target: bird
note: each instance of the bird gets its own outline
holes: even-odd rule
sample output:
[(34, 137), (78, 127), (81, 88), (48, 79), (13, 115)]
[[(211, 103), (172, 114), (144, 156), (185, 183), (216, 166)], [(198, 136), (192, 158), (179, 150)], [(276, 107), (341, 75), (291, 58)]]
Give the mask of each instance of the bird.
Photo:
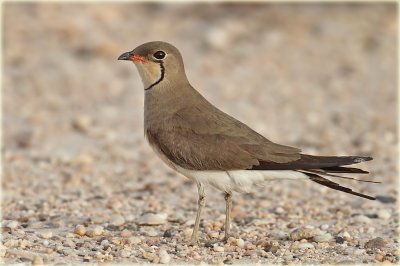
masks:
[(210, 185), (223, 192), (226, 205), (225, 233), (223, 240), (227, 241), (230, 236), (232, 198), (233, 192), (244, 193), (253, 192), (255, 188), (267, 185), (268, 181), (289, 179), (294, 180), (307, 179), (324, 186), (374, 201), (375, 197), (356, 192), (327, 178), (341, 178), (374, 183), (380, 183), (375, 181), (355, 179), (341, 174), (367, 174), (368, 172), (361, 169), (347, 166), (372, 160), (370, 156), (320, 156), (303, 154), (300, 149), (272, 142), (243, 123), (217, 108), (204, 97), (190, 84), (185, 71), (182, 55), (176, 47), (166, 42), (160, 41), (153, 41), (142, 44), (131, 50), (120, 55), (117, 60), (126, 60), (134, 63), (140, 75), (144, 88), (144, 129), (145, 137), (156, 154), (171, 168), (195, 182), (198, 190), (198, 203), (196, 217), (190, 243), (195, 244), (199, 242), (198, 235), (201, 213), (205, 203), (206, 194), (204, 189), (205, 185)]

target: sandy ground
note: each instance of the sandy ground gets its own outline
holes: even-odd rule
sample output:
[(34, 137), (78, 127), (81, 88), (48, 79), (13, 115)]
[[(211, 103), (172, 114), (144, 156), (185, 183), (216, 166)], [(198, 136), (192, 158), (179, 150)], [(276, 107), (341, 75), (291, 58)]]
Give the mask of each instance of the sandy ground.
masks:
[[(3, 7), (3, 112), (2, 243), (0, 253), (5, 263), (117, 263), (255, 263), (347, 263), (398, 262), (398, 255), (397, 150), (396, 29), (397, 16), (395, 4), (162, 4), (6, 3)], [(216, 105), (275, 142), (302, 148), (305, 153), (324, 155), (369, 155), (375, 157), (372, 162), (359, 165), (372, 173), (368, 177), (383, 184), (371, 184), (342, 180), (334, 180), (361, 192), (379, 197), (378, 201), (370, 201), (328, 189), (308, 181), (280, 181), (259, 189), (252, 194), (234, 195), (232, 231), (234, 235), (227, 244), (211, 242), (223, 236), (224, 206), (223, 193), (207, 188), (207, 204), (203, 214), (199, 246), (187, 246), (197, 207), (197, 187), (164, 165), (150, 149), (143, 137), (143, 88), (136, 69), (128, 63), (115, 60), (121, 54), (151, 39), (171, 42), (181, 50), (191, 84)]]

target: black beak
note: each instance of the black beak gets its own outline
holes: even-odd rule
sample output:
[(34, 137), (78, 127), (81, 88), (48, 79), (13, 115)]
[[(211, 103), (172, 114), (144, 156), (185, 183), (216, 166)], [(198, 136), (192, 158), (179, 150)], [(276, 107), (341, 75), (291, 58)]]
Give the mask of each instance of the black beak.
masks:
[(124, 53), (118, 57), (118, 60), (131, 60), (131, 59), (133, 55), (131, 52), (126, 52)]

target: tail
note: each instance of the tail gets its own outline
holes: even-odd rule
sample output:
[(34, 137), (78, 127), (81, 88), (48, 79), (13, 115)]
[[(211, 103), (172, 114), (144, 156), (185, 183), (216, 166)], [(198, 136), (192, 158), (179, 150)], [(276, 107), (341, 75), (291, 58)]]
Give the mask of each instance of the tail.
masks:
[[(301, 171), (305, 174), (313, 181), (317, 183), (333, 189), (347, 193), (361, 197), (371, 200), (376, 200), (376, 198), (371, 196), (366, 195), (361, 193), (355, 192), (352, 189), (344, 187), (340, 185), (339, 184), (329, 180), (314, 173), (309, 172), (305, 172)], [(352, 178), (347, 178), (349, 179), (353, 179), (359, 181), (370, 182), (374, 181), (369, 181), (359, 180)], [(337, 177), (342, 177), (340, 176), (334, 176)], [(373, 183), (378, 183), (380, 182), (375, 182)], [(347, 177), (343, 177), (341, 178), (345, 178)]]

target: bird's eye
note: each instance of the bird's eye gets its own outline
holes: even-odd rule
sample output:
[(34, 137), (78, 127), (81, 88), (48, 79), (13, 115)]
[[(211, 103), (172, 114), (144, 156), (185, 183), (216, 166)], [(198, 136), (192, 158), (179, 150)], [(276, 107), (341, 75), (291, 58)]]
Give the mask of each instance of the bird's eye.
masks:
[(157, 59), (162, 59), (166, 56), (165, 52), (161, 51), (157, 51), (153, 56)]

